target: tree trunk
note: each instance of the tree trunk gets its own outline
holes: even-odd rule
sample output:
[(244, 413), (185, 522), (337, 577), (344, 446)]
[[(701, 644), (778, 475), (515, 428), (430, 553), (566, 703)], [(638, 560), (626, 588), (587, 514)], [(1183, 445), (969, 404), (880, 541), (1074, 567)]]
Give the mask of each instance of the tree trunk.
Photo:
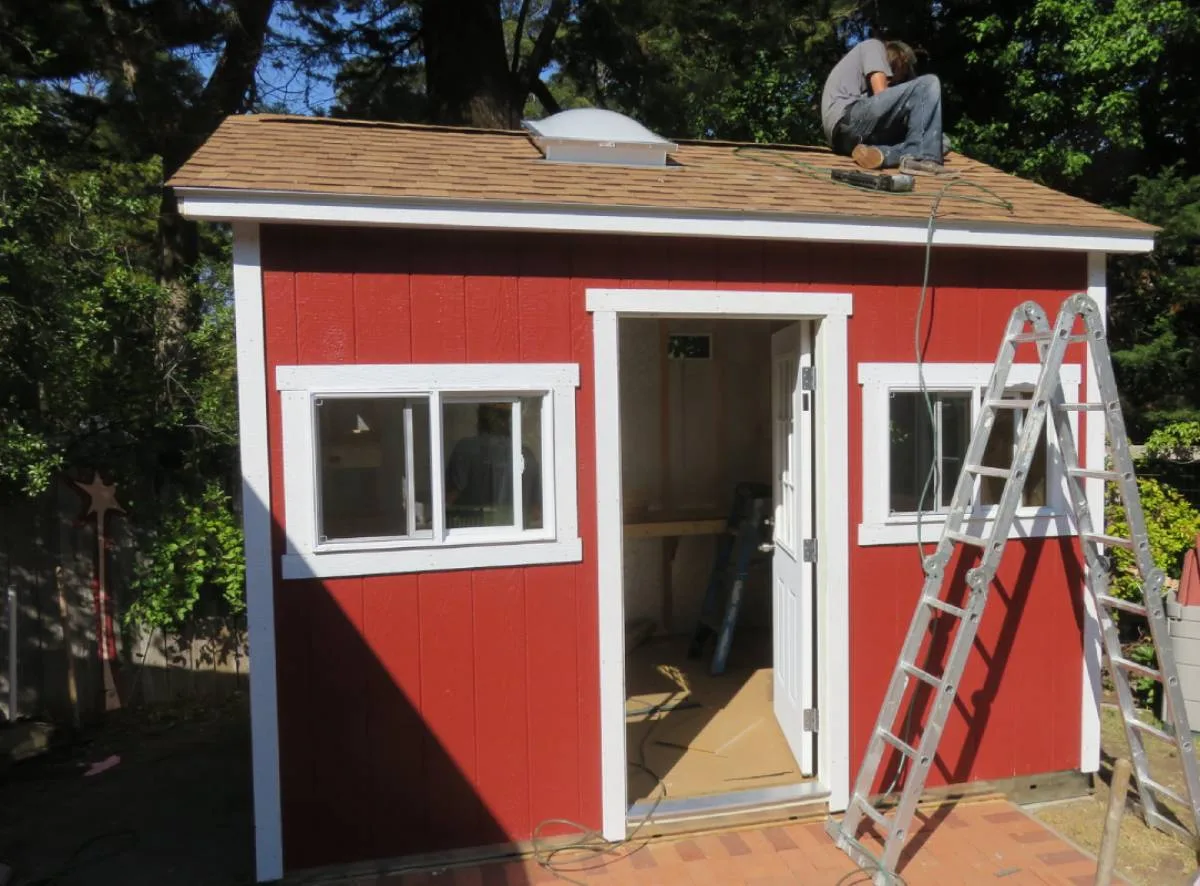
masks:
[(508, 65), (499, 3), (495, 0), (426, 0), (422, 4), (421, 39), (425, 56), (427, 91), (432, 122), (453, 125), (468, 125), (486, 128), (514, 129), (519, 125), (524, 95)]

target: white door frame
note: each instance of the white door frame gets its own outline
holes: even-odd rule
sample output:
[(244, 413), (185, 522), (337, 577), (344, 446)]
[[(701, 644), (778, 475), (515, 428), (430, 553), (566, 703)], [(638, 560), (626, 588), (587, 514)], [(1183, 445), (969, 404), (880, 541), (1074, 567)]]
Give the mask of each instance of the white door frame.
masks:
[(820, 478), (816, 504), (816, 533), (820, 543), (816, 580), (819, 731), (817, 741), (817, 781), (828, 793), (830, 811), (842, 811), (849, 802), (849, 602), (848, 367), (847, 328), (853, 305), (851, 294), (772, 291), (625, 289), (588, 288), (585, 307), (593, 316), (597, 481), (597, 537), (601, 759), (602, 833), (610, 841), (626, 837), (628, 802), (625, 730), (625, 683), (622, 482), (621, 478), (618, 319), (622, 317), (690, 317), (724, 319), (817, 320), (813, 353), (816, 370), (817, 427), (813, 467)]

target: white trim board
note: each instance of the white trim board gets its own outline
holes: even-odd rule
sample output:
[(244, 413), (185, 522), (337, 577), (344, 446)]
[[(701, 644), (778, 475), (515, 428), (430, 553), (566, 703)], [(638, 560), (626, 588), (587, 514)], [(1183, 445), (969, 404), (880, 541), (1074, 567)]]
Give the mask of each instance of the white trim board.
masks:
[(250, 671), (252, 770), (256, 879), (260, 882), (279, 880), (283, 875), (283, 862), (272, 557), (266, 361), (259, 229), (257, 224), (237, 223), (233, 231), (233, 273), (237, 354), (240, 458), (242, 467), (247, 610)]
[[(213, 221), (246, 221), (408, 227), (438, 229), (514, 230), (565, 233), (622, 234), (907, 245), (925, 245), (928, 235), (927, 219), (900, 220), (792, 215), (777, 213), (732, 213), (572, 205), (378, 197), (214, 188), (175, 187), (184, 217)], [(933, 245), (1120, 253), (1144, 253), (1154, 249), (1154, 233), (942, 221), (934, 229)]]
[[(1085, 588), (1081, 588), (1083, 600), (1083, 654), (1080, 768), (1084, 773), (1099, 771), (1101, 746), (1100, 702), (1102, 693), (1101, 678), (1101, 633), (1094, 602)], [(1084, 467), (1093, 470), (1103, 470), (1105, 466), (1106, 428), (1104, 418), (1099, 413), (1087, 412), (1085, 419), (1085, 446)], [(1089, 253), (1087, 263), (1087, 293), (1097, 303), (1102, 321), (1107, 325), (1106, 257), (1103, 253)], [(1104, 483), (1091, 483), (1088, 487), (1088, 507), (1100, 533), (1104, 533)], [(1092, 360), (1092, 351), (1089, 344), (1085, 394), (1087, 402), (1099, 402), (1100, 395)]]
[[(815, 344), (817, 425), (815, 469), (821, 481), (816, 510), (816, 530), (822, 552), (817, 564), (818, 658), (817, 703), (820, 713), (816, 779), (829, 793), (830, 811), (845, 809), (850, 795), (849, 616), (848, 318), (852, 308), (852, 295), (785, 292), (741, 293), (739, 299), (720, 298), (729, 292), (672, 289), (668, 298), (659, 290), (591, 290), (586, 292), (588, 309), (593, 312), (597, 471), (597, 537), (601, 724), (602, 834), (609, 840), (625, 839), (628, 809), (624, 703), (624, 647), (623, 546), (618, 324), (619, 316), (664, 316), (775, 317), (779, 319), (818, 319)], [(756, 312), (747, 304), (772, 307)]]
[[(857, 377), (862, 389), (863, 520), (858, 527), (857, 542), (862, 546), (917, 543), (919, 526), (921, 543), (936, 543), (940, 538), (946, 515), (925, 513), (919, 522), (914, 514), (892, 515), (888, 513), (889, 466), (888, 395), (891, 391), (920, 391), (916, 362), (900, 363), (859, 363)], [(1064, 471), (1053, 427), (1047, 426), (1048, 454), (1047, 507), (1018, 509), (1008, 538), (1055, 537), (1075, 534), (1062, 486)], [(993, 369), (993, 363), (927, 363), (922, 366), (927, 390), (973, 393), (972, 418), (977, 415), (982, 388), (986, 387)], [(1061, 377), (1065, 397), (1070, 401), (1077, 401), (1082, 366), (1069, 363), (1062, 365)], [(1039, 364), (1014, 363), (1008, 379), (1013, 386), (1032, 386), (1037, 380)], [(986, 535), (992, 519), (984, 512), (969, 522), (972, 534)], [(1078, 414), (1069, 417), (1078, 440)]]

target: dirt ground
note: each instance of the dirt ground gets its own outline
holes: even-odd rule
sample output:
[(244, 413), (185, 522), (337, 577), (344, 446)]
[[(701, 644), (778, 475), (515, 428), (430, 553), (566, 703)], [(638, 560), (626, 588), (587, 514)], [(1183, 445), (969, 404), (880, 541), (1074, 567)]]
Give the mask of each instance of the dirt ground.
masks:
[[(86, 730), (78, 740), (0, 773), (0, 861), (15, 869), (12, 886), (242, 886), (253, 882), (248, 710), (244, 696), (214, 706), (193, 704), (111, 714), (103, 729)], [(84, 775), (89, 766), (119, 756), (118, 764), (91, 776)]]
[[(1136, 790), (1131, 783), (1128, 806), (1122, 822), (1120, 844), (1117, 861), (1117, 871), (1138, 886), (1178, 886), (1186, 881), (1187, 876), (1197, 870), (1197, 860), (1193, 850), (1176, 837), (1148, 828), (1138, 816)], [(1118, 709), (1106, 706), (1102, 708), (1101, 727), (1102, 771), (1096, 781), (1096, 789), (1092, 797), (1073, 801), (1049, 804), (1029, 811), (1038, 819), (1090, 852), (1097, 853), (1110, 794), (1109, 784), (1112, 761), (1119, 757), (1128, 757), (1128, 747)], [(1146, 743), (1152, 778), (1185, 796), (1187, 792), (1175, 749), (1160, 741), (1147, 738)], [(1188, 822), (1185, 810), (1178, 808), (1173, 810), (1180, 821)]]

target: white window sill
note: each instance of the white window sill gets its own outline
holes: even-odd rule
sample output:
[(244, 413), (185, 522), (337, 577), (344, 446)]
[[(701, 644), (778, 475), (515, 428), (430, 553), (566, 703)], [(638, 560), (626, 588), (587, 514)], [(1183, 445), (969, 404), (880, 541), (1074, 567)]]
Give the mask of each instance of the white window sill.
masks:
[(363, 549), (348, 551), (312, 553), (288, 552), (281, 557), (281, 570), (283, 579), (327, 578), (382, 574), (396, 574), (496, 567), (506, 567), (579, 562), (582, 558), (582, 543), (578, 537), (564, 540), (519, 542), (459, 547), (448, 545), (420, 548)]
[[(1056, 537), (1074, 535), (1070, 515), (1045, 509), (1031, 510), (1015, 517), (1008, 536), (1010, 539)], [(879, 522), (861, 523), (858, 527), (858, 546), (914, 544), (918, 541), (918, 525), (915, 515), (906, 515)], [(945, 514), (930, 514), (922, 517), (920, 526), (922, 543), (935, 544), (940, 540), (945, 522)], [(968, 521), (965, 528), (968, 533), (982, 537), (991, 531), (993, 517), (981, 515)]]

